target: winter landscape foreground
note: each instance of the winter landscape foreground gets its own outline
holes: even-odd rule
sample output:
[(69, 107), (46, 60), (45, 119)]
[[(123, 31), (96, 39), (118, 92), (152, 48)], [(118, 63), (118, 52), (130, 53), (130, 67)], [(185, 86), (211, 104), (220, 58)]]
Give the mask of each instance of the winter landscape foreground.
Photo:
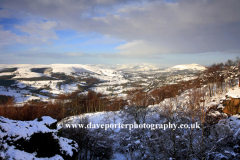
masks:
[[(239, 59), (204, 67), (196, 64), (176, 66), (162, 69), (147, 65), (137, 66), (71, 65), (56, 64), (50, 65), (1, 65), (0, 74), (0, 106), (0, 159), (114, 159), (118, 160), (133, 159), (189, 159), (193, 160), (202, 159), (214, 160), (219, 159), (235, 160), (240, 159), (240, 121), (239, 108), (240, 104), (239, 71)], [(177, 128), (161, 128), (153, 129), (146, 127), (128, 129), (130, 127), (104, 128), (100, 127), (101, 124), (112, 126), (116, 124), (132, 124), (143, 125), (160, 124), (164, 125), (175, 124)], [(199, 127), (191, 128), (191, 124), (200, 124)], [(88, 128), (89, 124), (96, 127)]]

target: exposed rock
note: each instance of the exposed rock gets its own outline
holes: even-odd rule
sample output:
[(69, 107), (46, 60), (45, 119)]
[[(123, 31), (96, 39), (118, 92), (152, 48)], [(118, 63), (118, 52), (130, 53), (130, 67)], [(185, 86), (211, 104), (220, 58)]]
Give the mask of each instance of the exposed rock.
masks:
[(52, 125), (57, 121), (45, 115), (44, 117), (38, 118), (32, 121), (23, 121), (11, 120), (7, 118), (0, 117), (0, 158), (7, 159), (37, 159), (41, 157), (51, 159), (74, 159), (77, 155), (77, 150), (78, 146), (76, 142), (72, 140), (65, 138), (57, 136), (58, 129), (50, 129)]

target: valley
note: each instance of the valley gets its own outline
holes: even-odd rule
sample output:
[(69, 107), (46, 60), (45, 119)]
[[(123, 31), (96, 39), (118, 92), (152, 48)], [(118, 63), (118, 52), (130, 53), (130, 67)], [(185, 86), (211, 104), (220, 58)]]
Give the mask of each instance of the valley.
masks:
[(36, 65), (1, 65), (0, 78), (0, 114), (0, 157), (16, 159), (41, 159), (42, 157), (50, 159), (110, 159), (114, 160), (137, 159), (180, 159), (212, 159), (210, 158), (233, 160), (239, 157), (239, 112), (239, 59), (235, 61), (228, 60), (225, 64), (221, 63), (206, 67), (195, 64), (185, 65), (179, 65), (169, 68), (158, 68), (151, 66), (115, 66), (68, 64)]
[(113, 66), (95, 65), (67, 64), (37, 65), (19, 64), (21, 65), (0, 65), (0, 94), (3, 95), (14, 96), (18, 104), (29, 101), (48, 101), (59, 95), (71, 93), (77, 91), (77, 90), (83, 94), (86, 94), (90, 90), (110, 96), (126, 98), (127, 94), (127, 91), (137, 89), (143, 89), (146, 93), (156, 88), (170, 84), (177, 84), (178, 82), (185, 81), (197, 78), (198, 74), (206, 68), (196, 64), (175, 66), (171, 68), (158, 68), (151, 65), (140, 66), (118, 65)]

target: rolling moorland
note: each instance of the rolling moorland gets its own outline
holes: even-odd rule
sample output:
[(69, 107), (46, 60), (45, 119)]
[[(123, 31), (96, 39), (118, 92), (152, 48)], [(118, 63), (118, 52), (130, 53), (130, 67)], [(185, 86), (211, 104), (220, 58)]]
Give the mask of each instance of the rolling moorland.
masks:
[[(238, 99), (240, 94), (238, 86), (239, 82), (239, 58), (207, 67), (195, 64), (187, 65), (180, 65), (169, 68), (160, 69), (150, 65), (133, 66), (125, 65), (108, 66), (100, 65), (77, 65), (63, 64), (41, 65), (0, 65), (0, 119), (0, 158), (5, 159), (39, 159), (43, 158), (58, 159), (177, 159), (240, 159), (240, 141), (239, 128), (240, 124), (238, 112), (239, 103), (231, 105), (231, 98)], [(161, 128), (157, 129), (143, 128), (137, 128), (130, 130), (126, 128), (112, 128), (104, 129), (99, 127), (91, 128), (85, 128), (89, 123), (94, 124), (175, 124), (179, 126), (183, 124), (200, 124), (200, 128)], [(77, 128), (72, 124), (84, 124), (84, 128)]]

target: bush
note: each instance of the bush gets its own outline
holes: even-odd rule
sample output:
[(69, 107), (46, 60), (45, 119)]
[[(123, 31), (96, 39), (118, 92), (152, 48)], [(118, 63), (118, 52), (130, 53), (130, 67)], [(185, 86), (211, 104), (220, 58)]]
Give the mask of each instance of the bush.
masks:
[(52, 77), (48, 77), (42, 76), (44, 77), (39, 77), (25, 78), (16, 78), (16, 80), (30, 81), (36, 81), (49, 80), (56, 80), (56, 79)]
[(29, 141), (27, 141), (22, 138), (14, 142), (17, 149), (26, 151), (26, 152), (30, 153), (37, 152), (36, 157), (52, 157), (56, 155), (57, 154), (59, 154), (60, 148), (58, 141), (59, 140), (54, 139), (52, 135), (52, 133), (36, 133), (32, 135)]
[(14, 75), (6, 75), (4, 76), (0, 76), (0, 80), (8, 80), (16, 76)]
[(16, 83), (15, 80), (12, 80), (0, 79), (0, 86), (9, 87), (10, 87)]
[(16, 66), (15, 68), (4, 68), (4, 69), (0, 71), (0, 73), (9, 72), (13, 72), (17, 70)]
[(4, 95), (0, 95), (0, 105), (3, 105), (8, 103), (9, 102), (13, 101), (15, 99), (13, 97)]
[(30, 68), (31, 72), (42, 73), (44, 73), (46, 69), (52, 69), (50, 68), (31, 68), (31, 70)]

